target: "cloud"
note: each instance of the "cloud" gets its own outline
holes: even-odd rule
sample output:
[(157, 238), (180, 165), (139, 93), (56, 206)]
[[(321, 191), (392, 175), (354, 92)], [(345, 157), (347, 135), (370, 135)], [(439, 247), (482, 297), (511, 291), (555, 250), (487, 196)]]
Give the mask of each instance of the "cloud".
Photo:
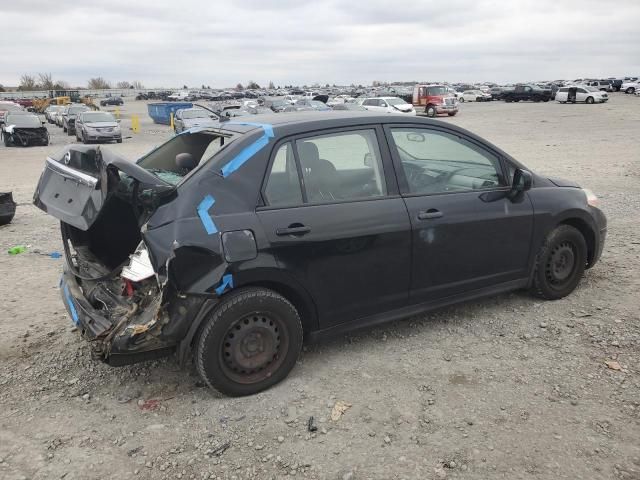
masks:
[(2, 5), (3, 60), (0, 64), (0, 84), (17, 85), (23, 73), (51, 72), (54, 78), (84, 87), (89, 77), (102, 76), (113, 82), (139, 80), (151, 87), (197, 86), (204, 84), (223, 88), (253, 80), (263, 84), (366, 83), (376, 80), (488, 81), (509, 82), (542, 79), (636, 75), (640, 72), (640, 57), (637, 53), (640, 37), (640, 1), (620, 0), (610, 7), (596, 0), (547, 0), (503, 2), (468, 0), (433, 2), (417, 0), (373, 0), (361, 1), (317, 0), (309, 3), (296, 0), (237, 0), (226, 3), (189, 0), (168, 4), (146, 0), (86, 0), (80, 3), (67, 0), (23, 0)]

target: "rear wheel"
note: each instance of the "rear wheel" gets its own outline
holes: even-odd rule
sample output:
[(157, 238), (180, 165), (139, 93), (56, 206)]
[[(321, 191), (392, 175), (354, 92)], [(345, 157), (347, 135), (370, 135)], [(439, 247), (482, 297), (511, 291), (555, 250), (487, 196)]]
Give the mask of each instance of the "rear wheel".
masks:
[(224, 297), (221, 302), (210, 314), (198, 336), (195, 351), (196, 367), (203, 380), (211, 387), (227, 395), (236, 396), (253, 394), (269, 388), (284, 379), (295, 365), (302, 345), (303, 334), (300, 318), (296, 309), (289, 301), (274, 291), (263, 288), (252, 287), (232, 292)]
[(625, 93), (630, 94), (631, 94), (635, 93), (635, 89), (634, 87), (630, 87), (625, 90)]
[(532, 289), (534, 294), (548, 300), (559, 299), (571, 293), (578, 285), (584, 272), (587, 260), (587, 245), (582, 233), (570, 225), (560, 225), (548, 235), (537, 256)]
[(589, 104), (593, 104), (594, 102), (594, 98), (590, 96), (586, 98), (586, 103)]
[(458, 101), (461, 103), (464, 103), (465, 101), (464, 97), (459, 97)]

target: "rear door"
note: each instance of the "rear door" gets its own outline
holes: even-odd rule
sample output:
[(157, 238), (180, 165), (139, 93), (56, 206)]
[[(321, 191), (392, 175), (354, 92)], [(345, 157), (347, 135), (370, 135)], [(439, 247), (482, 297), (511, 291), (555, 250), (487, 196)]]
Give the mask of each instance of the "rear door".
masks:
[(398, 125), (394, 127), (385, 127), (402, 192), (406, 202), (412, 226), (413, 245), (411, 301), (426, 302), (526, 278), (533, 223), (533, 209), (528, 196), (524, 195), (514, 201), (504, 196), (509, 187), (502, 160), (497, 154), (475, 141), (448, 130), (432, 127)]
[(410, 263), (410, 224), (407, 210), (398, 192), (387, 147), (377, 141), (384, 136), (381, 128), (368, 125), (358, 128), (330, 130), (293, 138), (276, 146), (263, 190), (264, 206), (259, 208), (257, 213), (280, 267), (292, 275), (313, 297), (319, 314), (321, 329), (403, 306), (408, 298)]

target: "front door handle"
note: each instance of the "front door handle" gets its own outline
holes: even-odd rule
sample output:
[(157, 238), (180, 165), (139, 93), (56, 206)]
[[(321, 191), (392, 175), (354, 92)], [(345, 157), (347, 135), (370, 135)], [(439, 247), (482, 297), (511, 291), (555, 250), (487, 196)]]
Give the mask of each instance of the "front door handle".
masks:
[(281, 236), (285, 236), (289, 235), (300, 236), (304, 235), (310, 232), (311, 230), (310, 228), (301, 224), (297, 223), (298, 224), (292, 224), (285, 228), (280, 228), (276, 230), (276, 235)]
[(443, 213), (440, 211), (436, 209), (427, 209), (429, 210), (419, 212), (417, 217), (419, 220), (423, 220), (432, 219), (443, 217)]

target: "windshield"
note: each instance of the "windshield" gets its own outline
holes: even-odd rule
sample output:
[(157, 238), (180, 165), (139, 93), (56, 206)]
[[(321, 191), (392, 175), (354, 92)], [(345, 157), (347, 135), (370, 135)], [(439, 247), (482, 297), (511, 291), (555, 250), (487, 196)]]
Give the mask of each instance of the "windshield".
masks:
[(388, 98), (386, 100), (388, 104), (393, 106), (396, 105), (404, 105), (408, 103), (399, 98)]
[(9, 114), (6, 119), (6, 125), (14, 125), (21, 128), (38, 128), (42, 127), (42, 123), (39, 118), (35, 115), (25, 115)]
[(68, 112), (68, 114), (73, 115), (75, 115), (79, 113), (87, 110), (87, 107), (85, 106), (78, 106), (74, 107), (69, 107)]
[(85, 113), (82, 117), (83, 121), (88, 123), (95, 122), (114, 122), (116, 121), (112, 114), (105, 112), (95, 112), (90, 113)]
[(427, 87), (427, 94), (431, 96), (442, 95), (446, 95), (447, 93), (447, 88), (443, 86), (436, 86), (434, 87)]
[(206, 111), (201, 109), (196, 109), (192, 110), (184, 110), (182, 113), (182, 117), (183, 119), (204, 118), (209, 116), (209, 112)]

